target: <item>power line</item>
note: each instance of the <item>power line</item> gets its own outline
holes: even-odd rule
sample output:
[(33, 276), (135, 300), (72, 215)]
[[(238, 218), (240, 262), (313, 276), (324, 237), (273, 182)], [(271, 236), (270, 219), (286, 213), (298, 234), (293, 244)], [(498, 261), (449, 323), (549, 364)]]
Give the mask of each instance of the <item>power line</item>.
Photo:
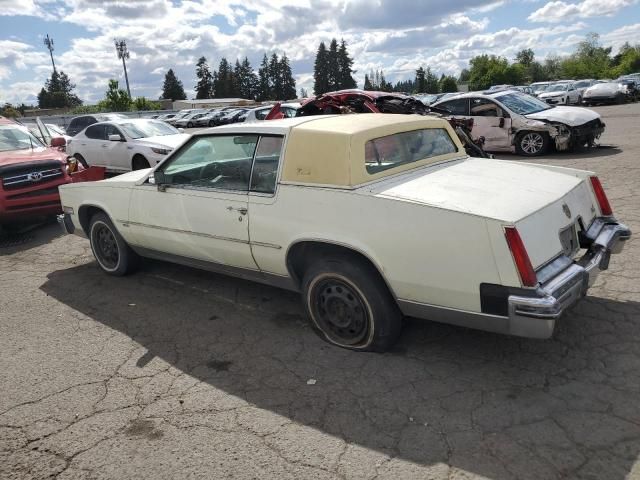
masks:
[(50, 38), (48, 33), (44, 39), (44, 45), (46, 46), (50, 53), (54, 74), (56, 71), (56, 69), (53, 56), (54, 44), (54, 42), (52, 38)]
[(130, 58), (130, 56), (125, 40), (114, 40), (118, 58), (122, 60), (125, 77), (126, 84), (129, 97), (131, 97), (131, 94), (129, 84), (127, 71), (126, 64), (125, 60)]

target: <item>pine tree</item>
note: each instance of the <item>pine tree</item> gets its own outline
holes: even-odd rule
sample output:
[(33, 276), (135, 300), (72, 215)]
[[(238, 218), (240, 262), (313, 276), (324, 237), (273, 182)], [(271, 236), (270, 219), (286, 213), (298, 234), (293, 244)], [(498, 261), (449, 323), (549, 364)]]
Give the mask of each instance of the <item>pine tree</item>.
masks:
[(283, 79), (280, 62), (278, 57), (276, 53), (273, 53), (270, 58), (269, 62), (268, 73), (269, 71), (270, 84), (272, 85), (271, 94), (271, 100), (280, 100), (284, 98), (284, 88)]
[(328, 88), (333, 91), (340, 89), (340, 73), (338, 55), (338, 48), (337, 41), (335, 38), (331, 40), (327, 57), (327, 66)]
[(187, 99), (182, 82), (178, 80), (174, 73), (172, 69), (169, 69), (165, 76), (163, 87), (162, 97), (160, 98), (167, 99), (171, 99), (172, 101), (179, 100), (183, 100)]
[(223, 57), (220, 62), (217, 74), (217, 80), (214, 87), (216, 98), (229, 98), (233, 96), (233, 73), (230, 65), (226, 58)]
[(324, 42), (321, 42), (318, 49), (314, 65), (314, 91), (315, 95), (320, 95), (329, 91), (328, 66), (328, 53)]
[(267, 55), (265, 53), (260, 67), (258, 71), (258, 84), (257, 88), (258, 92), (258, 100), (262, 101), (267, 100), (271, 98), (271, 87), (269, 71), (269, 63)]
[(425, 75), (425, 71), (423, 67), (421, 66), (416, 70), (416, 74), (415, 85), (416, 93), (424, 93), (426, 88)]
[(236, 68), (234, 74), (237, 91), (237, 93), (240, 98), (251, 99), (255, 99), (258, 95), (258, 79), (246, 56), (241, 63), (236, 62)]
[(352, 75), (355, 71), (352, 69), (353, 61), (348, 54), (346, 42), (342, 38), (338, 53), (338, 68), (339, 74), (338, 89), (349, 89), (356, 88), (357, 84)]
[(364, 85), (364, 90), (370, 91), (373, 90), (373, 86), (370, 80), (370, 78), (368, 74), (365, 74)]
[(292, 74), (292, 71), (290, 65), (289, 60), (285, 52), (280, 60), (279, 69), (281, 77), (282, 83), (282, 95), (281, 99), (285, 100), (288, 99), (292, 99), (296, 98), (296, 84)]
[(207, 99), (213, 97), (213, 89), (214, 91), (213, 78), (210, 69), (204, 56), (201, 56), (196, 65), (196, 75), (198, 79), (198, 82), (196, 86), (196, 99)]
[(439, 93), (439, 84), (437, 76), (431, 71), (430, 67), (427, 67), (425, 74), (425, 86), (424, 93)]
[(75, 86), (63, 71), (53, 71), (51, 78), (46, 80), (45, 85), (38, 96), (39, 108), (71, 108), (79, 106), (83, 103), (73, 91)]

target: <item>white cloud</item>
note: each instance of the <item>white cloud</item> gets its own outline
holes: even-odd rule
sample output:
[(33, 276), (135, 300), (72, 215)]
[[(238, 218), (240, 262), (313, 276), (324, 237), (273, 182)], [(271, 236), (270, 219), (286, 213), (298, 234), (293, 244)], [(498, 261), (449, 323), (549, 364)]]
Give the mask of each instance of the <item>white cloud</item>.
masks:
[(600, 40), (603, 44), (612, 46), (614, 53), (626, 42), (632, 45), (640, 43), (640, 22), (635, 24), (621, 27), (601, 36)]
[(638, 0), (586, 0), (576, 3), (568, 3), (561, 0), (555, 0), (547, 3), (542, 7), (529, 15), (528, 20), (535, 22), (549, 22), (553, 23), (562, 22), (577, 18), (587, 18), (605, 16), (610, 16), (624, 8), (638, 3)]

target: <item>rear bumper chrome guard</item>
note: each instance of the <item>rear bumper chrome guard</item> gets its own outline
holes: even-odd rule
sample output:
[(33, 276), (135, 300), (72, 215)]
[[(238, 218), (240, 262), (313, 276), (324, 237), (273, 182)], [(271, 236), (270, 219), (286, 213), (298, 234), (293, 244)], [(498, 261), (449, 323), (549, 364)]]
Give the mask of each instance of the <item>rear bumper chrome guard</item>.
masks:
[(608, 269), (610, 256), (621, 252), (625, 243), (632, 235), (628, 227), (608, 218), (597, 218), (588, 229), (585, 236), (591, 241), (591, 245), (584, 256), (539, 286), (535, 296), (528, 297), (515, 295), (508, 296), (508, 313), (511, 334), (534, 338), (548, 338), (552, 335), (556, 320), (569, 308), (579, 301), (593, 284), (601, 271)]

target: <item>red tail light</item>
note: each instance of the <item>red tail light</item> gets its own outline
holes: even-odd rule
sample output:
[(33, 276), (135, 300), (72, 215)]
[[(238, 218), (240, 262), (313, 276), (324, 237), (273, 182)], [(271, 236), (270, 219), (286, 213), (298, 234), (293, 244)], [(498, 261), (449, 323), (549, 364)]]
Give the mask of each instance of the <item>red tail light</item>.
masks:
[(598, 177), (596, 176), (591, 176), (590, 179), (592, 187), (600, 208), (601, 214), (605, 216), (609, 216), (613, 214), (612, 209), (609, 202), (605, 192)]
[(532, 287), (537, 286), (537, 277), (531, 263), (527, 252), (520, 236), (516, 228), (514, 227), (505, 227), (505, 235), (509, 248), (511, 252), (523, 286)]

